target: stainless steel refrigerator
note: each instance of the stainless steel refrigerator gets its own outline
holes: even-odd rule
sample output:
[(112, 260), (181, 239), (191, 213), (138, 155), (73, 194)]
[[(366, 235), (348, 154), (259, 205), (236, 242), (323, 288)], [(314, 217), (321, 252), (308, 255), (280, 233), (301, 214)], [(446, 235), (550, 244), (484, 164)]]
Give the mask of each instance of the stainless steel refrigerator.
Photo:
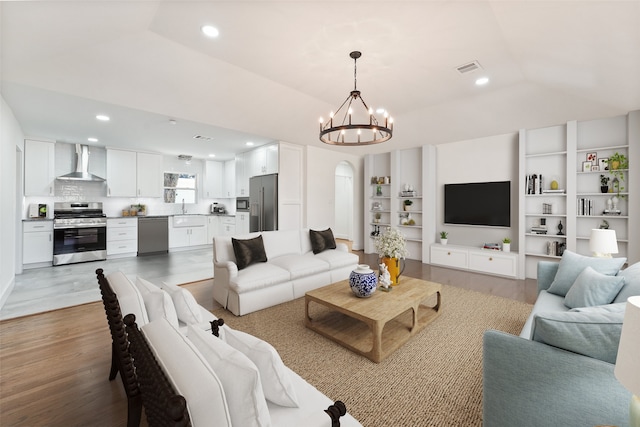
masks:
[(250, 232), (278, 230), (278, 174), (267, 175), (257, 176), (250, 178), (250, 184), (249, 188), (250, 198)]

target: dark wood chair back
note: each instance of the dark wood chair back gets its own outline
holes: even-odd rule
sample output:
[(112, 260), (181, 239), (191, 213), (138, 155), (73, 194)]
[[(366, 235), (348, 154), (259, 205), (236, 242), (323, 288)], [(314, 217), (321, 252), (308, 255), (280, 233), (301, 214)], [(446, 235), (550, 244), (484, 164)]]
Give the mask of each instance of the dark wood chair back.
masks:
[(130, 344), (129, 348), (133, 357), (146, 416), (150, 427), (183, 427), (191, 425), (187, 409), (187, 402), (183, 396), (176, 394), (172, 386), (155, 357), (146, 339), (135, 322), (135, 314), (127, 314), (124, 319), (127, 334)]
[(112, 339), (112, 359), (109, 377), (110, 381), (114, 380), (118, 373), (120, 374), (128, 402), (128, 408), (127, 427), (139, 427), (142, 413), (142, 400), (131, 355), (129, 352), (129, 342), (126, 333), (123, 318), (117, 297), (103, 273), (103, 269), (97, 269), (96, 272), (98, 283), (101, 291), (102, 299)]

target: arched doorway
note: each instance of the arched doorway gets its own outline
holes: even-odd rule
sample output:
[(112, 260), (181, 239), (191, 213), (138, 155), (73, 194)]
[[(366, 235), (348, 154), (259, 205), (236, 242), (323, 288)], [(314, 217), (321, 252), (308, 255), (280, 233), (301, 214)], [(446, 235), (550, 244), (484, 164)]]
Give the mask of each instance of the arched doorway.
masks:
[(354, 170), (352, 165), (346, 161), (342, 161), (336, 166), (335, 175), (335, 227), (334, 234), (336, 238), (344, 239), (353, 241), (353, 223), (354, 201)]

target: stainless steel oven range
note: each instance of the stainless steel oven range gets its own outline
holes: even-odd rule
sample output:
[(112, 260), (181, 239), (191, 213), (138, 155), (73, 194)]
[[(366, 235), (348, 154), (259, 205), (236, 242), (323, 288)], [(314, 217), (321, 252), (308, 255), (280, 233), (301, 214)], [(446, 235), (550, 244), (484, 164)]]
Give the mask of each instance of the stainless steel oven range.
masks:
[(55, 202), (54, 207), (54, 252), (53, 265), (59, 265), (89, 261), (106, 260), (106, 255), (107, 226), (106, 216), (103, 212), (101, 202)]

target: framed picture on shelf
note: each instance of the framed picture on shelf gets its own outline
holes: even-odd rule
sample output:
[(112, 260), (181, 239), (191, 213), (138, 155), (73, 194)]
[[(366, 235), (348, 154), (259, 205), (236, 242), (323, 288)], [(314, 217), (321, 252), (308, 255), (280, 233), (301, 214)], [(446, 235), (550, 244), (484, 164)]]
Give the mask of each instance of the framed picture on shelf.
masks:
[(599, 167), (601, 171), (605, 171), (608, 170), (608, 158), (599, 158), (598, 161)]
[(592, 163), (589, 161), (584, 161), (582, 164), (582, 172), (589, 172), (591, 171)]
[(592, 165), (591, 170), (592, 172), (597, 171), (601, 170), (600, 169), (599, 165)]
[(586, 154), (586, 161), (594, 163), (597, 162), (597, 152), (591, 152)]

